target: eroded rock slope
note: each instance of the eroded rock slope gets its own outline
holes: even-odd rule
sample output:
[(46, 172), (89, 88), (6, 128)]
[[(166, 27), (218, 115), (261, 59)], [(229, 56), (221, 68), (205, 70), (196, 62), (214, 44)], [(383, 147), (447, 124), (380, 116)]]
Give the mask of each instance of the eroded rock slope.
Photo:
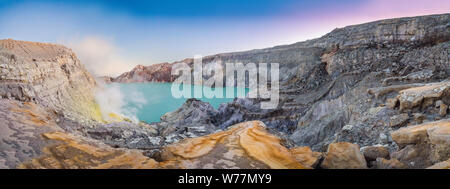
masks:
[(52, 44), (21, 41), (8, 39), (4, 40), (0, 40), (0, 94), (1, 98), (13, 99), (25, 102), (32, 102), (41, 105), (49, 110), (55, 112), (71, 119), (78, 120), (88, 121), (92, 120), (97, 121), (101, 120), (101, 116), (94, 99), (94, 92), (96, 85), (94, 78), (90, 75), (72, 51), (64, 46)]

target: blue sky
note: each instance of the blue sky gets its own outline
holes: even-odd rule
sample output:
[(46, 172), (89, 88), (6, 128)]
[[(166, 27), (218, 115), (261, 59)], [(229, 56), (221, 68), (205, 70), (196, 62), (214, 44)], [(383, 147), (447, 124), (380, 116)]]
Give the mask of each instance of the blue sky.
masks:
[(169, 62), (195, 56), (196, 54), (207, 55), (224, 52), (248, 50), (292, 43), (318, 37), (337, 27), (394, 17), (424, 15), (450, 12), (450, 4), (448, 0), (423, 1), (419, 0), (310, 0), (306, 1), (290, 0), (157, 0), (150, 1), (134, 0), (123, 1), (105, 0), (33, 0), (1, 0), (0, 5), (0, 38), (11, 38), (21, 40), (60, 43), (72, 48), (84, 63), (99, 75), (115, 75), (139, 64), (147, 65), (163, 62)]
[(0, 4), (2, 7), (25, 3), (37, 3), (35, 4), (51, 3), (55, 5), (82, 6), (90, 7), (95, 6), (101, 7), (111, 12), (118, 13), (126, 13), (141, 17), (167, 17), (171, 18), (190, 17), (223, 17), (262, 16), (266, 17), (279, 14), (288, 11), (292, 11), (297, 7), (301, 6), (307, 8), (311, 8), (330, 4), (355, 3), (359, 1), (343, 0), (339, 2), (335, 1), (318, 0), (312, 1), (286, 0), (212, 0), (161, 0), (128, 0), (124, 1), (112, 0), (3, 0)]

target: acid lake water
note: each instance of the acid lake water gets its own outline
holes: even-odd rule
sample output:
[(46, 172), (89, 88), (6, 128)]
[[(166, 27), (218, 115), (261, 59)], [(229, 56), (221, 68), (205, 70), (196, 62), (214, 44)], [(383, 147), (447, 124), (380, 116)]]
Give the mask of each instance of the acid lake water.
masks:
[[(183, 104), (185, 103), (188, 98), (176, 98), (173, 96), (171, 91), (172, 83), (135, 83), (123, 84), (115, 83), (109, 85), (120, 89), (123, 97), (124, 109), (133, 110), (133, 114), (140, 120), (148, 123), (155, 122), (159, 122), (161, 116), (168, 112), (171, 112), (177, 109)], [(204, 94), (202, 98), (196, 98), (202, 101), (210, 103), (216, 110), (220, 104), (230, 102), (236, 97), (238, 97), (237, 92), (238, 88), (234, 87), (234, 94), (232, 93), (232, 97), (227, 98), (226, 94), (227, 87), (215, 88), (210, 90), (223, 89), (223, 98), (206, 98)], [(182, 85), (180, 87), (191, 87), (191, 97), (193, 97), (194, 91), (203, 91), (204, 86)], [(246, 94), (250, 90), (241, 88)]]

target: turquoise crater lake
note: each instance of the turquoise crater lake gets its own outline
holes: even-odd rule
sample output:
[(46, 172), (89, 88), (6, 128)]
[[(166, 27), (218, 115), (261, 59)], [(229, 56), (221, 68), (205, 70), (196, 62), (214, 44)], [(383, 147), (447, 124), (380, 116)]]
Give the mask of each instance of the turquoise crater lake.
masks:
[[(118, 87), (123, 95), (124, 101), (124, 108), (126, 109), (133, 110), (136, 117), (140, 120), (148, 123), (155, 122), (159, 122), (161, 116), (168, 112), (171, 112), (177, 109), (183, 104), (185, 103), (188, 98), (174, 98), (171, 91), (172, 83), (129, 83), (125, 84), (117, 83), (107, 85), (110, 86)], [(234, 91), (233, 98), (226, 98), (225, 92), (228, 87), (221, 88), (224, 92), (223, 98), (208, 98), (204, 97), (196, 99), (210, 103), (216, 110), (220, 104), (230, 102), (237, 96), (237, 89), (235, 86)], [(203, 90), (204, 86), (182, 85), (182, 87), (191, 87), (191, 97), (193, 95), (194, 90)], [(250, 89), (245, 89), (245, 94), (247, 94)], [(140, 100), (136, 100), (135, 98), (140, 98)]]

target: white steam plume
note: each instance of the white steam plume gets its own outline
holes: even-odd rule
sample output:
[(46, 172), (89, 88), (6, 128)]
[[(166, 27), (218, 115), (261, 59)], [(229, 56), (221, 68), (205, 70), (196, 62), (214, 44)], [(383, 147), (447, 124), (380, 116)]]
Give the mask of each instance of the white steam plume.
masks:
[[(130, 70), (134, 67), (134, 63), (132, 63), (122, 56), (119, 49), (112, 41), (100, 36), (89, 36), (79, 39), (73, 39), (63, 43), (72, 49), (80, 60), (85, 66), (88, 71), (96, 77), (101, 76), (117, 76), (122, 73)], [(120, 86), (116, 85), (107, 85), (101, 80), (97, 79), (98, 87), (96, 91), (95, 98), (96, 102), (99, 104), (103, 119), (106, 121), (116, 121), (121, 120), (116, 116), (127, 118), (136, 123), (139, 121), (137, 115), (138, 109), (146, 104), (146, 100), (139, 91), (129, 91), (125, 92), (121, 90)], [(139, 104), (136, 108), (127, 107), (128, 103)]]
[(73, 39), (64, 43), (74, 51), (79, 59), (94, 76), (117, 76), (124, 72), (131, 70), (135, 64), (127, 60), (124, 56), (120, 55), (120, 50), (112, 41), (100, 36), (90, 36), (77, 40)]
[[(139, 109), (143, 107), (147, 102), (145, 98), (141, 92), (134, 90), (130, 91), (129, 88), (125, 95), (124, 93), (118, 85), (106, 85), (99, 81), (98, 82), (100, 86), (97, 89), (95, 96), (95, 101), (99, 104), (103, 119), (108, 122), (113, 121), (117, 121), (116, 115), (130, 119), (132, 122), (136, 123), (140, 122), (137, 116)], [(127, 107), (128, 103), (138, 104), (135, 108)]]

